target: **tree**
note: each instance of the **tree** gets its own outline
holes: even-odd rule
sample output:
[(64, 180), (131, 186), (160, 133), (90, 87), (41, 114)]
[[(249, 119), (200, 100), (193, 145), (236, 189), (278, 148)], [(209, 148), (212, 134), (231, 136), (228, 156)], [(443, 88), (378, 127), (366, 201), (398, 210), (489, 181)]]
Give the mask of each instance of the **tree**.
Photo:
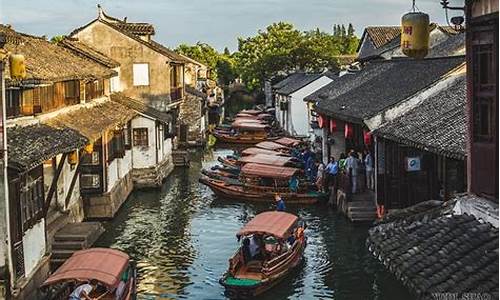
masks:
[(51, 43), (57, 43), (61, 41), (66, 38), (66, 35), (55, 35), (57, 36), (53, 36), (50, 40)]

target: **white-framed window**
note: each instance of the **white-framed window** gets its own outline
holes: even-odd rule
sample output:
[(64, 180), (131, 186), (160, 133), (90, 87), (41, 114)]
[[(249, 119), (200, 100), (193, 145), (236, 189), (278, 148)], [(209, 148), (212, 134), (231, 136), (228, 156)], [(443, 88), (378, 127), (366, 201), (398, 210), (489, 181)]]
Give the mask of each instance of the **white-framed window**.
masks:
[(133, 85), (136, 86), (148, 86), (149, 84), (149, 64), (147, 63), (134, 63), (133, 66)]

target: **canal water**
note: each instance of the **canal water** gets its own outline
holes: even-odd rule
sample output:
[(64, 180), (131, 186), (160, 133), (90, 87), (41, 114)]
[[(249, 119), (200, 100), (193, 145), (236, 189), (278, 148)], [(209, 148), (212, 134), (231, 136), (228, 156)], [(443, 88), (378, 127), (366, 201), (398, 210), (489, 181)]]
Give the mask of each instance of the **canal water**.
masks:
[[(113, 220), (105, 224), (106, 231), (96, 245), (124, 250), (137, 261), (139, 276), (138, 287), (139, 299), (224, 299), (223, 289), (217, 282), (228, 266), (228, 258), (236, 251), (238, 244), (235, 235), (239, 228), (259, 212), (272, 209), (271, 205), (259, 205), (218, 200), (208, 188), (198, 183), (199, 172), (202, 167), (209, 167), (216, 164), (217, 156), (229, 154), (230, 150), (219, 150), (209, 153), (192, 155), (192, 166), (188, 169), (176, 169), (166, 181), (161, 190), (134, 192)], [(388, 299), (413, 299), (406, 290), (369, 255), (365, 247), (368, 225), (354, 225), (325, 205), (304, 207), (287, 207), (288, 211), (299, 214), (308, 224), (306, 235), (308, 239), (304, 263), (286, 280), (258, 299)]]

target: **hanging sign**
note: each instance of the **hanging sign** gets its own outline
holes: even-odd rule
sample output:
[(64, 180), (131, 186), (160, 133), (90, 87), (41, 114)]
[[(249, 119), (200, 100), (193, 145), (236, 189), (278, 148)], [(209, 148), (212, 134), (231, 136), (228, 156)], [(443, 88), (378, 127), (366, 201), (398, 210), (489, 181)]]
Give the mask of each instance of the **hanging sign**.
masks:
[(421, 171), (421, 158), (419, 157), (407, 157), (406, 160), (406, 170), (409, 172)]

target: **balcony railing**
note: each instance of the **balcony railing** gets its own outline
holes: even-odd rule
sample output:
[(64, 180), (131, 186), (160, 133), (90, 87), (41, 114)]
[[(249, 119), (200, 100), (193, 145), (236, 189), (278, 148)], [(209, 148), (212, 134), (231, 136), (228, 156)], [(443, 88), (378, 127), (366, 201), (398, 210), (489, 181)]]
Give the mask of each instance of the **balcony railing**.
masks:
[(174, 102), (182, 99), (183, 95), (183, 88), (181, 87), (171, 87), (170, 98), (171, 96), (171, 101)]

